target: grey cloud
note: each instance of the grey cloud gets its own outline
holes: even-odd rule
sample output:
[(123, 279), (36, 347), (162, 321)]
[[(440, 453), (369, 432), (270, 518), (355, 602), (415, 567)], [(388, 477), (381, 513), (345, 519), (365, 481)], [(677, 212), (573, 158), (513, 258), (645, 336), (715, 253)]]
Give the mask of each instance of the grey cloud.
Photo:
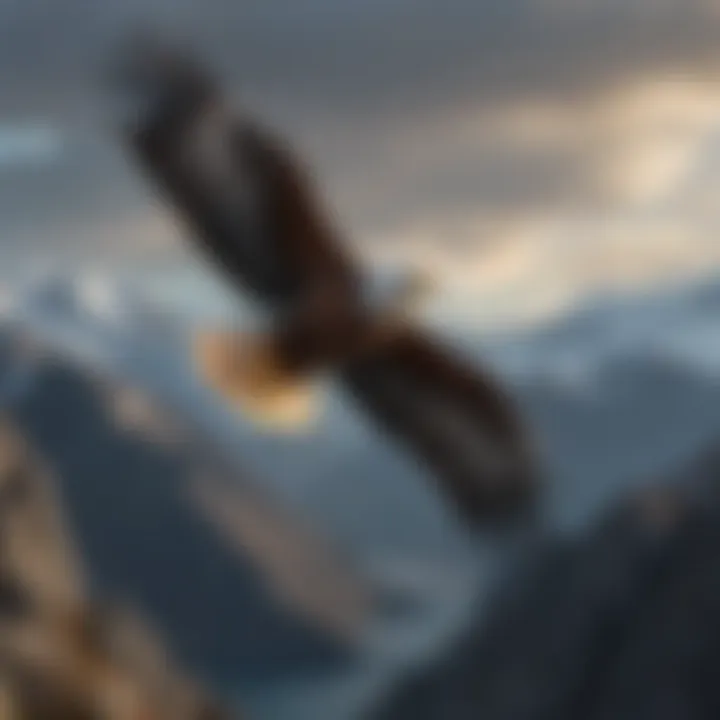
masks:
[[(586, 201), (594, 193), (588, 168), (592, 156), (570, 151), (529, 154), (509, 145), (458, 158), (452, 136), (436, 139), (443, 144), (430, 167), (388, 168), (388, 152), (407, 126), (443, 107), (494, 107), (514, 99), (557, 98), (573, 103), (627, 79), (677, 72), (712, 72), (720, 58), (720, 15), (707, 0), (554, 2), (550, 0), (256, 0), (241, 3), (225, 0), (0, 0), (0, 116), (15, 118), (47, 114), (81, 129), (83, 119), (98, 113), (94, 83), (98, 60), (106, 55), (121, 26), (145, 17), (188, 37), (203, 53), (207, 53), (242, 97), (292, 135), (317, 168), (323, 184), (352, 233), (365, 233), (399, 224), (411, 217), (485, 210), (490, 214), (534, 212), (538, 207)], [(40, 246), (48, 227), (68, 227), (76, 220), (119, 217), (147, 206), (141, 182), (132, 179), (118, 154), (99, 146), (112, 140), (99, 134), (86, 148), (78, 144), (61, 164), (44, 172), (0, 174), (0, 214), (3, 224), (30, 234), (37, 227)]]
[(240, 3), (229, 0), (53, 0), (7, 1), (0, 5), (0, 63), (5, 69), (5, 92), (28, 95), (48, 93), (48, 99), (60, 103), (64, 88), (79, 92), (89, 64), (103, 56), (123, 25), (141, 17), (154, 18), (156, 23), (187, 35), (228, 73), (257, 92), (292, 101), (300, 111), (372, 112), (408, 112), (441, 103), (475, 100), (494, 102), (511, 94), (580, 92), (628, 75), (672, 67), (703, 65), (717, 56), (719, 17), (706, 0), (632, 1), (621, 3), (603, 0), (558, 6), (547, 0), (303, 0), (256, 0)]

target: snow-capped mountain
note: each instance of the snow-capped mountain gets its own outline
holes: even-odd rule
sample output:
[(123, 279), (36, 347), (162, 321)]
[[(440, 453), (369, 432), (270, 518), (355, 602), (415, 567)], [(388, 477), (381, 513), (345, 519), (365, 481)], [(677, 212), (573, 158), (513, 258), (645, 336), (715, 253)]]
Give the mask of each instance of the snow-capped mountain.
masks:
[[(277, 437), (258, 431), (224, 408), (197, 380), (188, 361), (187, 338), (192, 329), (183, 321), (118, 284), (95, 277), (75, 279), (53, 277), (16, 291), (0, 335), (9, 339), (7, 352), (0, 355), (0, 400), (16, 415), (25, 417), (28, 431), (50, 434), (46, 450), (58, 456), (72, 478), (85, 464), (79, 438), (98, 444), (88, 433), (99, 421), (82, 424), (72, 398), (60, 399), (69, 386), (91, 380), (110, 401), (113, 423), (130, 423), (144, 437), (165, 446), (165, 435), (181, 432), (183, 453), (200, 440), (204, 454), (212, 447), (226, 468), (234, 468), (244, 498), (271, 496), (273, 504), (313, 526), (323, 539), (336, 542), (340, 553), (391, 615), (385, 620), (382, 608), (363, 643), (373, 659), (369, 667), (337, 679), (365, 695), (391, 680), (419, 651), (427, 652), (458, 624), (470, 605), (477, 572), (464, 537), (411, 466), (382, 444), (338, 401), (328, 403), (330, 418), (303, 436)], [(210, 501), (209, 508), (233, 539), (244, 526), (258, 531), (239, 541), (255, 545), (273, 529), (249, 504), (242, 524), (232, 505)], [(298, 707), (298, 693), (307, 697), (307, 717), (317, 717), (317, 706), (328, 701), (324, 678), (315, 691), (301, 685), (285, 694), (290, 712)], [(127, 497), (141, 498), (146, 480), (133, 481), (128, 491), (111, 490), (119, 476), (104, 493), (117, 494), (118, 517), (110, 525), (119, 527)], [(257, 702), (282, 718), (278, 687), (268, 698), (262, 688)], [(150, 593), (148, 602), (162, 602), (162, 589), (134, 578), (140, 589)], [(271, 658), (281, 626), (257, 646), (268, 646)], [(134, 463), (130, 454), (124, 459), (108, 444), (120, 474), (123, 462)], [(105, 450), (91, 453), (101, 467)], [(77, 491), (77, 502), (85, 508), (85, 491)], [(274, 531), (273, 547), (283, 538)], [(153, 512), (163, 512), (160, 504), (153, 502)], [(368, 453), (368, 442), (375, 442), (375, 452)], [(191, 466), (179, 460), (185, 475)], [(115, 532), (101, 543), (114, 543)], [(256, 691), (244, 685), (243, 696)], [(293, 577), (279, 568), (281, 577)], [(111, 419), (103, 419), (98, 431)]]
[[(225, 407), (199, 380), (192, 367), (189, 350), (191, 324), (119, 284), (95, 277), (75, 279), (53, 277), (18, 290), (8, 321), (32, 343), (81, 365), (88, 371), (118, 377), (161, 401), (200, 431), (211, 437), (227, 457), (256, 468), (276, 489), (312, 512), (313, 486), (325, 485), (317, 479), (364, 472), (376, 474), (367, 467), (368, 462), (387, 466), (387, 471), (407, 479), (398, 481), (403, 492), (417, 485), (418, 505), (425, 509), (417, 517), (418, 530), (443, 542), (448, 534), (448, 517), (441, 518), (431, 491), (424, 491), (416, 479), (416, 470), (385, 446), (337, 394), (329, 390), (321, 399), (325, 406), (319, 422), (297, 434), (277, 435), (258, 428)], [(351, 530), (344, 520), (336, 525), (342, 533)], [(378, 446), (369, 458), (366, 449), (369, 441)]]
[(72, 278), (53, 276), (37, 279), (15, 291), (12, 304), (4, 315), (51, 343), (57, 350), (70, 352), (79, 360), (85, 358), (94, 362), (121, 362), (122, 356), (137, 344), (144, 354), (160, 349), (175, 350), (183, 338), (183, 326), (179, 320), (108, 277), (94, 274), (88, 274)]
[[(375, 579), (425, 599), (427, 611), (418, 624), (405, 619), (384, 634), (400, 642), (387, 653), (405, 655), (400, 665), (442, 643), (447, 636), (460, 632), (482, 578), (477, 573), (477, 551), (418, 469), (334, 391), (327, 392), (325, 419), (302, 436), (273, 436), (259, 431), (222, 407), (197, 380), (188, 361), (189, 322), (115, 282), (95, 276), (78, 279), (50, 278), (15, 291), (4, 305), (3, 321), (14, 337), (13, 353), (0, 355), (0, 399), (13, 403), (33, 386), (33, 363), (42, 364), (47, 353), (63, 358), (89, 374), (115, 378), (144, 396), (154, 398), (179, 422), (211, 440), (225, 458), (263, 478), (263, 485), (289, 507), (302, 513), (354, 556)], [(594, 303), (544, 327), (511, 336), (481, 337), (443, 331), (453, 345), (472, 358), (490, 362), (515, 390), (547, 463), (549, 517), (571, 524), (585, 521), (633, 484), (643, 484), (688, 459), (720, 435), (720, 284), (711, 282), (645, 298), (620, 298)], [(386, 682), (388, 655), (374, 667), (373, 682)], [(297, 708), (297, 695), (287, 702)]]
[(704, 282), (640, 296), (620, 295), (598, 298), (568, 312), (560, 319), (527, 331), (494, 338), (487, 344), (487, 349), (508, 374), (523, 376), (540, 376), (579, 382), (588, 381), (609, 362), (625, 357), (636, 356), (672, 360), (711, 374), (720, 373), (720, 280), (712, 279)]
[[(210, 435), (230, 456), (258, 467), (278, 489), (311, 510), (337, 502), (335, 487), (355, 498), (356, 493), (343, 482), (318, 480), (337, 475), (376, 474), (379, 467), (399, 478), (398, 487), (419, 487), (416, 470), (365, 423), (336, 391), (325, 393), (325, 411), (318, 425), (297, 436), (278, 436), (262, 432), (222, 406), (198, 380), (189, 361), (190, 322), (118, 283), (95, 275), (76, 278), (49, 277), (14, 292), (12, 307), (4, 316), (30, 339), (85, 366), (89, 372), (107, 372), (156, 397)], [(583, 409), (591, 420), (600, 418), (598, 405), (640, 418), (653, 397), (668, 399), (676, 387), (675, 405), (692, 394), (686, 385), (708, 385), (708, 397), (712, 397), (713, 379), (720, 371), (720, 281), (711, 281), (642, 297), (618, 297), (595, 301), (547, 325), (506, 336), (478, 337), (445, 331), (450, 343), (473, 359), (488, 362), (516, 389), (542, 435)], [(433, 494), (420, 489), (416, 492), (416, 505), (426, 507), (417, 519), (426, 534), (447, 534), (447, 520), (438, 515)], [(554, 464), (574, 454), (566, 433), (550, 441)], [(340, 532), (352, 532), (344, 520), (337, 525)], [(672, 424), (669, 414), (664, 423)]]

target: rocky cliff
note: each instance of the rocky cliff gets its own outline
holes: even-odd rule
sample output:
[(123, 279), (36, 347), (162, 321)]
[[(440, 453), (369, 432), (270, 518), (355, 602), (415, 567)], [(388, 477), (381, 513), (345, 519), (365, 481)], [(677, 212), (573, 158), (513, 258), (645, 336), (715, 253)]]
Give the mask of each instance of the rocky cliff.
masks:
[(160, 639), (130, 610), (98, 602), (87, 593), (83, 572), (50, 478), (40, 459), (32, 453), (19, 435), (4, 421), (0, 423), (0, 717), (9, 720), (192, 720), (230, 717), (175, 665)]
[(480, 718), (489, 720), (697, 720), (720, 717), (720, 685), (717, 681), (720, 651), (720, 451), (712, 451), (674, 477), (628, 497), (593, 529), (571, 536), (556, 535), (537, 539), (535, 549), (497, 593), (488, 613), (478, 611), (478, 624), (443, 658), (422, 671), (390, 699), (376, 717), (391, 720), (460, 720)]

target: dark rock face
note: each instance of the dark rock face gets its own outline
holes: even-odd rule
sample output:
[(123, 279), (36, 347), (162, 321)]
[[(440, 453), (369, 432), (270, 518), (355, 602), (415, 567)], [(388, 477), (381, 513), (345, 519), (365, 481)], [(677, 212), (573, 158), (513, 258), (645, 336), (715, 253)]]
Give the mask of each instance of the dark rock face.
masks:
[(720, 453), (712, 453), (681, 473), (676, 483), (636, 495), (609, 514), (599, 526), (579, 537), (547, 539), (532, 559), (501, 590), (489, 612), (445, 659), (421, 673), (389, 701), (376, 717), (391, 720), (460, 720), (480, 718), (487, 720), (696, 720), (720, 717), (720, 685), (717, 681), (720, 651)]

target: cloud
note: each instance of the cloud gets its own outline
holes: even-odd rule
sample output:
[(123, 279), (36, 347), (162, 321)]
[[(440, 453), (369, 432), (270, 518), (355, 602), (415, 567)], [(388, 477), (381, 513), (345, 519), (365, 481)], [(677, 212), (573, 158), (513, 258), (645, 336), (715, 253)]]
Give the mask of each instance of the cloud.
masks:
[(375, 238), (381, 249), (364, 245), (369, 255), (417, 256), (440, 273), (456, 298), (449, 303), (456, 309), (459, 296), (467, 307), (483, 306), (526, 316), (548, 313), (586, 293), (695, 276), (720, 263), (714, 236), (718, 220), (720, 121), (720, 87), (702, 77), (669, 74), (629, 80), (576, 104), (557, 99), (517, 100), (489, 108), (481, 106), (462, 112), (443, 110), (434, 119), (424, 118), (397, 139), (387, 156), (393, 170), (370, 185), (366, 203), (403, 197), (391, 188), (410, 187), (408, 195), (420, 199), (408, 222), (401, 219)]
[(7, 168), (27, 167), (56, 162), (63, 150), (62, 140), (59, 134), (49, 127), (28, 125), (30, 126), (0, 126), (0, 171)]
[[(157, 210), (115, 146), (110, 127), (98, 121), (97, 64), (122, 22), (150, 13), (180, 32), (191, 29), (193, 42), (213, 59), (239, 97), (291, 137), (316, 172), (321, 190), (336, 210), (347, 235), (370, 257), (425, 258), (465, 292), (508, 303), (516, 296), (541, 298), (547, 307), (587, 287), (665, 276), (667, 268), (685, 272), (717, 260), (710, 243), (703, 240), (714, 218), (713, 197), (720, 184), (716, 171), (720, 65), (720, 2), (708, 0), (634, 0), (622, 3), (603, 0), (383, 0), (266, 0), (258, 2), (167, 0), (108, 0), (100, 5), (78, 0), (28, 0), (0, 5), (0, 114), (10, 119), (46, 115), (76, 137), (56, 165), (20, 179), (0, 177), (0, 208), (6, 245), (21, 236), (36, 253), (73, 247), (78, 254), (134, 256), (159, 233), (124, 229), (150, 227)], [(172, 255), (178, 245), (166, 236), (151, 252)]]

